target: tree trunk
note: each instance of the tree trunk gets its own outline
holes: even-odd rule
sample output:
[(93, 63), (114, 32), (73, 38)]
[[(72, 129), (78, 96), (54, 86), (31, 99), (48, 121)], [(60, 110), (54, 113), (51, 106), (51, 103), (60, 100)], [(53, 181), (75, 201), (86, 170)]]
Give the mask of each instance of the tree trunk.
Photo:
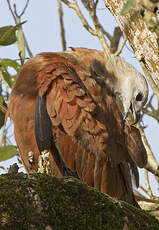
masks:
[(103, 0), (107, 8), (108, 8), (115, 18), (122, 32), (123, 31), (124, 32), (128, 39), (131, 46), (135, 53), (138, 60), (143, 62), (148, 70), (152, 75), (158, 86), (159, 86), (159, 53), (157, 39), (157, 35), (155, 32), (151, 32), (147, 27), (141, 15), (141, 11), (137, 8), (133, 10), (132, 10), (127, 14), (124, 16), (121, 15), (121, 12), (126, 1), (120, 0)]

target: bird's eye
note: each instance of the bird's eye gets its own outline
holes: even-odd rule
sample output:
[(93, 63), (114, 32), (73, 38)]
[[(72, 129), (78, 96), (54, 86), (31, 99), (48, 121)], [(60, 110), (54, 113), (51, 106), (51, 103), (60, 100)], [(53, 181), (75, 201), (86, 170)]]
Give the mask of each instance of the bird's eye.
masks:
[(159, 9), (159, 8), (156, 6), (153, 11), (155, 14)]
[(143, 97), (142, 93), (138, 93), (136, 97), (136, 101), (142, 101)]

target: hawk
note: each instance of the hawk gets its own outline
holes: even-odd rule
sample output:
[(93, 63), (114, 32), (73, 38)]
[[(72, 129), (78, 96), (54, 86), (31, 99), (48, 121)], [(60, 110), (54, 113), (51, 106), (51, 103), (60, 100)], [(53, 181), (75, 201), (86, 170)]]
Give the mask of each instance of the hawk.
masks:
[(137, 187), (139, 184), (139, 178), (137, 166), (141, 168), (145, 166), (147, 161), (147, 155), (140, 136), (139, 130), (124, 120), (131, 112), (135, 124), (139, 119), (140, 111), (147, 100), (148, 90), (147, 84), (143, 76), (138, 72), (129, 64), (120, 58), (113, 55), (108, 55), (101, 51), (84, 48), (71, 48), (71, 51), (59, 52), (50, 52), (42, 53), (32, 58), (25, 63), (15, 84), (11, 93), (8, 114), (14, 123), (14, 131), (15, 137), (25, 169), (30, 173), (34, 173), (38, 171), (40, 158), (43, 162), (48, 158), (48, 166), (50, 174), (60, 177), (67, 175), (75, 176), (86, 182), (91, 186), (98, 188), (100, 191), (118, 199), (123, 200), (137, 206), (132, 189), (131, 174), (133, 177)]

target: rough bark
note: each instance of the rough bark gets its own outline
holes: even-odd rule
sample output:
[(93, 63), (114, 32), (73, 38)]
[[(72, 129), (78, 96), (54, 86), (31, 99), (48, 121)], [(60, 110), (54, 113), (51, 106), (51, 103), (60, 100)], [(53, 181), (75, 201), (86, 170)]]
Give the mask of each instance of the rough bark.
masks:
[(60, 179), (42, 174), (30, 175), (21, 173), (19, 174), (5, 174), (0, 176), (0, 229), (24, 229), (34, 229), (72, 230), (74, 229), (79, 230), (87, 229), (88, 230), (98, 230), (111, 229), (115, 230), (132, 229), (144, 230), (159, 229), (159, 222), (147, 213), (124, 202), (120, 202), (104, 194), (82, 182), (74, 178), (70, 177)]
[(106, 7), (108, 8), (115, 18), (121, 30), (124, 32), (128, 39), (131, 46), (135, 53), (138, 60), (143, 62), (156, 81), (157, 85), (159, 85), (159, 53), (157, 40), (157, 36), (155, 32), (151, 32), (147, 27), (141, 15), (140, 10), (131, 10), (127, 15), (123, 16), (121, 15), (121, 11), (126, 1), (120, 0), (104, 0)]

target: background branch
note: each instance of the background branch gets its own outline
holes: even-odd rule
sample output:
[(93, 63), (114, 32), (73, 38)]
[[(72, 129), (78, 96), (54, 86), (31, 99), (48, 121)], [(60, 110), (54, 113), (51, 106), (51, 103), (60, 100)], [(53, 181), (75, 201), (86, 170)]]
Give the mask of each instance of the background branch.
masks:
[(108, 34), (104, 32), (104, 30), (100, 24), (96, 15), (96, 8), (98, 1), (96, 1), (96, 5), (93, 0), (92, 2), (92, 6), (90, 7), (87, 6), (87, 7), (89, 10), (88, 11), (92, 19), (95, 29), (94, 29), (90, 26), (82, 13), (76, 0), (73, 1), (73, 3), (70, 3), (70, 2), (66, 0), (62, 0), (68, 7), (73, 9), (76, 13), (80, 19), (83, 25), (89, 33), (93, 35), (94, 36), (98, 37), (103, 48), (105, 52), (110, 52), (110, 47), (108, 45), (104, 36), (104, 34)]
[(65, 32), (63, 19), (63, 15), (62, 2), (61, 1), (63, 0), (58, 0), (59, 7), (58, 12), (59, 10), (59, 14), (60, 26), (61, 32), (62, 46), (63, 51), (66, 50), (66, 45)]
[(147, 164), (145, 168), (152, 173), (158, 177), (159, 177), (159, 164), (155, 158), (155, 157), (150, 147), (150, 145), (149, 145), (145, 135), (144, 132), (143, 128), (138, 124), (137, 127), (140, 131), (141, 137), (144, 145), (147, 152), (148, 160)]

